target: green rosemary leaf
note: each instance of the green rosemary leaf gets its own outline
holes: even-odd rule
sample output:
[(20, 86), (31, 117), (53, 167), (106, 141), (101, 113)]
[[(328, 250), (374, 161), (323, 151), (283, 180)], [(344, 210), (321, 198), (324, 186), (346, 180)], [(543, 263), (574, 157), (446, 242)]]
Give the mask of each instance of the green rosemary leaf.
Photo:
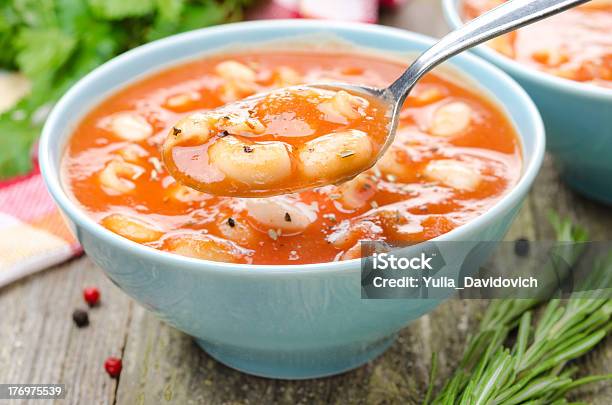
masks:
[[(583, 288), (588, 290), (589, 294), (575, 293), (566, 301), (555, 299), (547, 301), (545, 296), (532, 300), (517, 299), (492, 301), (484, 315), (477, 333), (470, 337), (458, 369), (434, 400), (432, 404), (497, 404), (510, 405), (514, 404), (569, 405), (564, 395), (578, 386), (589, 383), (612, 379), (612, 375), (586, 377), (575, 380), (576, 367), (568, 367), (566, 363), (583, 355), (595, 347), (612, 329), (612, 300), (603, 298), (603, 293), (596, 290), (602, 280), (607, 282), (612, 276), (612, 251), (597, 261)], [(551, 219), (559, 241), (572, 241), (576, 243), (558, 244), (552, 251), (558, 260), (571, 266), (583, 253), (585, 247), (579, 243), (589, 238), (584, 228), (574, 226), (570, 221), (551, 214)], [(544, 303), (541, 315), (534, 319), (531, 309)], [(506, 347), (509, 335), (516, 328), (516, 338), (512, 345)]]
[(516, 365), (520, 364), (527, 348), (528, 342), (530, 335), (531, 322), (532, 316), (531, 312), (525, 312), (521, 318), (517, 335), (517, 342), (515, 346)]
[[(553, 377), (544, 377), (536, 380), (527, 385), (525, 388), (518, 392), (512, 397), (503, 401), (503, 405), (515, 405), (523, 403), (528, 400), (536, 398), (544, 393), (548, 391), (554, 390), (567, 384), (572, 382), (570, 378), (560, 378), (555, 376)], [(496, 400), (497, 403), (502, 403)]]
[(425, 397), (423, 401), (423, 405), (428, 405), (431, 399), (433, 392), (434, 382), (437, 374), (438, 358), (437, 352), (432, 352), (431, 363), (431, 367), (429, 375), (429, 379), (428, 388)]

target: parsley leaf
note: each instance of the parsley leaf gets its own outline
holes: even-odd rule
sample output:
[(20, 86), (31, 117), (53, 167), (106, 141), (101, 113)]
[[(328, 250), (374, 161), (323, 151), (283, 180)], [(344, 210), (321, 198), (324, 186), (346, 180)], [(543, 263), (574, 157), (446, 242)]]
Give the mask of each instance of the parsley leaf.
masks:
[(18, 69), (32, 81), (32, 89), (29, 95), (11, 110), (0, 115), (0, 179), (26, 172), (31, 167), (30, 150), (38, 135), (46, 114), (51, 107), (72, 84), (96, 67), (118, 54), (145, 42), (188, 30), (220, 23), (239, 18), (243, 8), (252, 0), (0, 0), (0, 69)]
[(94, 14), (102, 19), (115, 20), (133, 17), (141, 17), (152, 13), (155, 8), (155, 1), (153, 0), (89, 0), (89, 4)]

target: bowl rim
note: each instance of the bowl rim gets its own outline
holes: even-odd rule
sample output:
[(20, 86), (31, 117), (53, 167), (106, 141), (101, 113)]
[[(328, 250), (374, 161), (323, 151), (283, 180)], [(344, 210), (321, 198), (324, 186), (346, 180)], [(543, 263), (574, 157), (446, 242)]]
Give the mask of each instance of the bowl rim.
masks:
[[(276, 29), (280, 32), (293, 27), (331, 32), (344, 31), (350, 39), (350, 34), (363, 33), (374, 36), (379, 35), (392, 36), (408, 43), (430, 46), (436, 40), (424, 35), (395, 28), (362, 23), (346, 22), (334, 22), (332, 30), (326, 20), (305, 20), (277, 19), (233, 23), (205, 28), (178, 34), (143, 45), (117, 56), (92, 71), (71, 87), (56, 104), (44, 125), (39, 144), (39, 161), (44, 182), (56, 203), (77, 227), (81, 227), (114, 248), (130, 250), (131, 254), (146, 259), (154, 258), (159, 264), (197, 271), (210, 270), (222, 271), (229, 275), (250, 276), (336, 272), (354, 270), (359, 267), (354, 265), (362, 259), (320, 263), (287, 265), (263, 264), (236, 264), (186, 257), (139, 244), (116, 234), (97, 223), (74, 201), (68, 196), (61, 183), (61, 164), (56, 164), (52, 156), (53, 144), (61, 139), (62, 128), (59, 124), (62, 116), (70, 113), (67, 107), (72, 100), (82, 98), (81, 92), (111, 69), (136, 59), (146, 58), (148, 53), (172, 45), (197, 38), (201, 40), (212, 34)], [(434, 242), (457, 240), (474, 229), (484, 227), (496, 217), (518, 205), (531, 186), (543, 161), (545, 146), (545, 130), (541, 117), (535, 105), (528, 95), (511, 77), (490, 63), (470, 54), (463, 54), (456, 57), (477, 66), (504, 84), (507, 89), (521, 100), (521, 105), (533, 121), (533, 154), (523, 167), (523, 173), (517, 184), (481, 215), (445, 234), (429, 240)], [(468, 77), (474, 77), (462, 69), (456, 68)], [(522, 143), (523, 137), (519, 134)]]
[[(484, 44), (472, 48), (473, 52), (492, 62), (510, 74), (523, 80), (529, 80), (537, 82), (544, 86), (554, 88), (576, 96), (587, 96), (603, 100), (612, 102), (612, 90), (601, 86), (587, 84), (559, 77), (536, 69), (523, 64), (501, 54)], [(459, 11), (458, 5), (465, 0), (442, 0), (442, 8), (443, 14), (447, 23), (452, 29), (456, 29), (460, 27), (464, 24)]]

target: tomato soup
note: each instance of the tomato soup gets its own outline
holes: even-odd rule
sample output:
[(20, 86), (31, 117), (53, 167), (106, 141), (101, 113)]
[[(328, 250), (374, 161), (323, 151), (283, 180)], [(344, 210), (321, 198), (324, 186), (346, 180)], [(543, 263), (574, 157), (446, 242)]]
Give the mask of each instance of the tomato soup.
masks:
[[(382, 240), (405, 243), (415, 243), (439, 236), (484, 213), (515, 185), (520, 177), (522, 161), (519, 140), (512, 124), (499, 106), (458, 78), (432, 73), (423, 78), (406, 100), (395, 141), (375, 166), (347, 182), (280, 196), (261, 198), (215, 197), (182, 185), (171, 176), (162, 161), (161, 148), (173, 125), (188, 116), (207, 111), (265, 90), (320, 81), (346, 82), (384, 87), (401, 74), (406, 65), (383, 57), (363, 54), (285, 51), (264, 51), (203, 57), (151, 75), (114, 93), (94, 108), (79, 122), (69, 142), (62, 163), (62, 177), (66, 188), (85, 211), (102, 226), (128, 239), (157, 249), (197, 258), (235, 263), (280, 264), (319, 263), (360, 257), (359, 240)], [(321, 122), (307, 118), (295, 123), (291, 112), (262, 111), (257, 113), (259, 119), (273, 125), (281, 136), (288, 136), (287, 122), (291, 121), (291, 134), (308, 138)]]
[[(580, 6), (499, 37), (490, 41), (489, 45), (499, 52), (521, 63), (566, 79), (612, 88), (612, 0), (593, 0)], [(472, 19), (504, 2), (504, 0), (463, 0), (463, 11), (465, 18)]]

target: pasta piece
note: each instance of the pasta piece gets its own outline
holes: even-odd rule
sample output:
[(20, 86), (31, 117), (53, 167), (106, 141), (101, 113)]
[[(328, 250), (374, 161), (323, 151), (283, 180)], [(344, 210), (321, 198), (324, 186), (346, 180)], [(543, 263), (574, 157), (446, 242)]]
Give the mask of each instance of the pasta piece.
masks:
[(349, 119), (358, 119), (365, 115), (364, 108), (367, 108), (368, 104), (367, 100), (357, 96), (352, 95), (342, 89), (336, 93), (332, 99), (333, 106), (340, 114)]
[(375, 166), (381, 173), (387, 176), (395, 176), (397, 180), (404, 181), (411, 178), (411, 174), (408, 169), (407, 163), (409, 163), (409, 157), (405, 151), (400, 147), (392, 144), (389, 148), (378, 161)]
[(359, 176), (339, 186), (338, 190), (341, 196), (339, 200), (344, 207), (351, 209), (356, 209), (365, 206), (368, 202), (376, 193), (376, 184), (369, 174), (360, 174)]
[(234, 61), (225, 61), (217, 65), (215, 69), (217, 73), (223, 78), (225, 82), (222, 86), (222, 94), (221, 98), (225, 103), (238, 100), (256, 92), (257, 88), (255, 81), (256, 79), (256, 72), (244, 64)]
[(340, 260), (347, 260), (358, 259), (362, 257), (362, 250), (361, 243), (358, 242), (348, 249), (341, 254)]
[(383, 228), (382, 228), (371, 220), (369, 219), (359, 218), (354, 221), (343, 220), (336, 228), (334, 232), (327, 237), (328, 242), (337, 248), (342, 249), (347, 249), (358, 243), (361, 240), (372, 240), (383, 233)]
[(368, 101), (360, 97), (352, 95), (343, 90), (340, 90), (328, 101), (320, 103), (318, 109), (325, 114), (325, 120), (336, 123), (343, 124), (349, 124), (348, 120), (362, 118), (365, 114), (364, 110), (369, 105)]
[(144, 173), (145, 170), (141, 167), (137, 165), (120, 160), (111, 160), (98, 175), (99, 180), (105, 191), (110, 194), (123, 194), (131, 192), (135, 187), (134, 180)]
[(346, 177), (359, 171), (367, 169), (373, 160), (373, 148), (371, 140), (365, 132), (357, 130), (348, 130), (346, 131), (327, 134), (305, 143), (298, 151), (302, 171), (307, 178), (327, 180), (334, 179), (339, 181)]
[(244, 246), (250, 245), (256, 241), (256, 231), (247, 223), (243, 220), (239, 220), (233, 217), (226, 217), (217, 223), (217, 227), (220, 233), (224, 238), (232, 241)]
[(436, 86), (429, 86), (422, 88), (417, 88), (419, 91), (413, 92), (409, 95), (408, 100), (406, 104), (409, 107), (419, 107), (427, 105), (443, 99), (446, 95), (443, 89)]
[(236, 61), (230, 60), (219, 63), (215, 68), (216, 73), (220, 76), (226, 80), (248, 82), (254, 82), (256, 79), (256, 74), (254, 70), (243, 64)]
[(532, 58), (539, 63), (546, 65), (549, 67), (557, 67), (569, 61), (569, 58), (567, 54), (558, 49), (545, 48), (537, 51), (532, 54)]
[(469, 127), (471, 120), (472, 110), (470, 106), (463, 102), (451, 102), (453, 103), (446, 104), (436, 110), (433, 117), (432, 122), (429, 129), (431, 134), (437, 136), (449, 137), (458, 135), (465, 131)]
[(444, 159), (442, 160), (434, 160), (428, 163), (424, 171), (425, 177), (433, 181), (439, 182), (445, 185), (461, 191), (472, 191), (476, 189), (481, 180), (481, 176), (478, 170), (471, 166), (461, 161), (450, 159)]
[(264, 133), (266, 127), (257, 119), (243, 113), (246, 112), (241, 110), (239, 114), (229, 114), (220, 118), (215, 125), (219, 131), (226, 131), (231, 134), (236, 135), (248, 136), (253, 134), (258, 135)]
[(487, 42), (491, 47), (500, 53), (508, 57), (513, 58), (515, 57), (514, 43), (516, 39), (516, 32), (511, 32), (495, 38)]
[(113, 115), (105, 120), (104, 126), (116, 135), (122, 139), (135, 142), (145, 140), (153, 134), (153, 129), (146, 119), (139, 114), (134, 112), (121, 112)]
[(296, 234), (302, 232), (312, 223), (316, 221), (317, 217), (317, 213), (316, 209), (294, 198), (286, 196), (275, 197), (262, 199), (256, 198), (245, 200), (247, 215), (266, 231), (268, 229), (281, 230), (283, 235)]
[(190, 91), (192, 92), (187, 92), (174, 95), (165, 100), (165, 106), (166, 106), (172, 109), (181, 109), (187, 107), (194, 102), (200, 99), (201, 97), (199, 93), (194, 91)]
[(175, 184), (169, 189), (168, 196), (173, 199), (185, 203), (190, 203), (207, 199), (209, 196), (203, 193), (186, 186), (179, 184)]
[(221, 138), (209, 148), (209, 162), (231, 179), (249, 185), (258, 186), (273, 185), (288, 177), (291, 173), (291, 160), (285, 145), (281, 142), (255, 143), (246, 143), (231, 135)]
[(300, 84), (304, 81), (300, 74), (291, 68), (282, 66), (277, 68), (273, 74), (274, 80), (274, 86), (279, 88), (288, 87)]
[(141, 162), (144, 158), (148, 156), (148, 152), (143, 148), (137, 144), (130, 144), (125, 147), (121, 149), (117, 152), (126, 162), (137, 163)]
[(146, 243), (155, 241), (159, 239), (163, 236), (163, 232), (154, 228), (153, 226), (141, 220), (121, 214), (112, 214), (103, 218), (101, 222), (102, 225), (111, 231), (119, 235), (138, 243)]
[(211, 130), (215, 122), (213, 118), (210, 114), (202, 113), (196, 113), (182, 119), (175, 125), (171, 128), (170, 133), (166, 138), (163, 145), (164, 153), (169, 152), (172, 147), (176, 145), (181, 145), (204, 144), (211, 136)]
[(207, 260), (230, 263), (238, 263), (245, 262), (248, 254), (247, 250), (239, 248), (230, 242), (221, 239), (206, 235), (196, 234), (183, 235), (170, 237), (164, 240), (162, 250), (189, 257)]

